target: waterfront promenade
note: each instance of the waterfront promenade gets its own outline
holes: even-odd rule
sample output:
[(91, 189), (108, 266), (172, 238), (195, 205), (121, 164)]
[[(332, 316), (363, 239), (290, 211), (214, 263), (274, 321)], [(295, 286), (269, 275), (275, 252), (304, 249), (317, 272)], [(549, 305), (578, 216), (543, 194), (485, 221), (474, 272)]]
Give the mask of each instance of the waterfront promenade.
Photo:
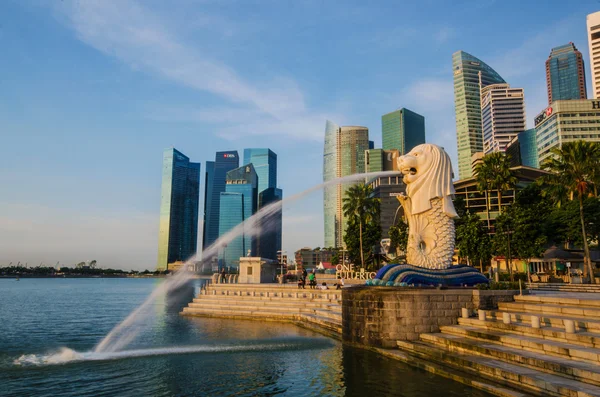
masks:
[[(493, 309), (467, 310), (467, 316), (457, 316), (431, 332), (420, 332), (414, 340), (397, 340), (395, 348), (381, 348), (365, 346), (387, 356), (500, 396), (600, 396), (600, 293), (587, 293), (535, 290), (529, 295), (516, 295), (513, 302), (498, 302)], [(342, 337), (344, 324), (342, 305), (342, 295), (351, 290), (300, 290), (294, 285), (258, 284), (218, 284), (208, 286), (180, 313), (186, 315), (290, 322), (338, 338)], [(416, 313), (405, 312), (400, 305), (397, 310), (397, 321), (400, 326)], [(415, 331), (423, 329), (415, 325)]]

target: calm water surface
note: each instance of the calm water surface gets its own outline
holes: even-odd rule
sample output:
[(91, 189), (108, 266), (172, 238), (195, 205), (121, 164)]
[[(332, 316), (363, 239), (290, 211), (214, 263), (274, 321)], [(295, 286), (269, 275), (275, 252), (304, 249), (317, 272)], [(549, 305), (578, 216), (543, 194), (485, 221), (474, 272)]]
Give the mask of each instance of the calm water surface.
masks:
[[(177, 314), (191, 299), (200, 286), (201, 281), (193, 281), (175, 295), (165, 297), (156, 303), (153, 314), (147, 320), (148, 327), (127, 349), (138, 353), (126, 352), (100, 359), (91, 352), (101, 338), (143, 301), (161, 280), (155, 279), (21, 279), (18, 283), (13, 279), (0, 279), (0, 396), (322, 396), (472, 396), (483, 397), (488, 395), (460, 384), (407, 366), (369, 351), (344, 346), (339, 342), (294, 326), (279, 323), (182, 317)], [(41, 364), (65, 347), (74, 350), (79, 360), (50, 364)], [(167, 354), (168, 349), (194, 346), (194, 353)], [(149, 355), (148, 349), (168, 348), (152, 352), (159, 355)]]

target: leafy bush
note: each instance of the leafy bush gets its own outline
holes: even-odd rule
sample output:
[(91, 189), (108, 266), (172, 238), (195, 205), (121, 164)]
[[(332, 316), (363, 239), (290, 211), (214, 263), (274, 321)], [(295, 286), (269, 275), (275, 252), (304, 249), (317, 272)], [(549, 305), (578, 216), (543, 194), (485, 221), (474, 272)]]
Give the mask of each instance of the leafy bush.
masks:
[(488, 284), (477, 284), (476, 287), (479, 290), (517, 290), (519, 289), (519, 285), (518, 281), (516, 282), (496, 282), (492, 281)]

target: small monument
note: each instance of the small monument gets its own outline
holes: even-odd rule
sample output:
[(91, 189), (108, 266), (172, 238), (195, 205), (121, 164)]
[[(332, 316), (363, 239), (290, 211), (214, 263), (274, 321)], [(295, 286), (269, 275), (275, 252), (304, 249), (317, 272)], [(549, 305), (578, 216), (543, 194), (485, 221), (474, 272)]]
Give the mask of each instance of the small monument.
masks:
[(368, 285), (379, 285), (394, 286), (417, 285), (469, 286), (488, 282), (487, 278), (474, 268), (465, 265), (451, 266), (455, 242), (454, 218), (458, 217), (452, 201), (454, 193), (452, 166), (448, 154), (439, 146), (432, 144), (423, 144), (417, 146), (407, 154), (398, 158), (398, 168), (404, 176), (403, 180), (406, 185), (406, 195), (398, 196), (409, 226), (406, 260), (408, 264), (390, 264), (379, 270), (375, 278), (367, 282)]

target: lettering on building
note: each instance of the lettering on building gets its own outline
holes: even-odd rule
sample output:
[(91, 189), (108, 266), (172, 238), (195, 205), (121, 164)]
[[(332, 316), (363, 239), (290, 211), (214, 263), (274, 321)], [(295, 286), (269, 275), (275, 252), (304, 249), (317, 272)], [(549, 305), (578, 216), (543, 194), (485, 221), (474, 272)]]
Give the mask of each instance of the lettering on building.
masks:
[(226, 158), (234, 158), (236, 157), (235, 154), (228, 154), (227, 153), (223, 154), (223, 157)]
[(547, 118), (552, 115), (553, 111), (552, 107), (549, 107), (541, 113), (536, 117), (534, 121), (534, 125), (536, 126), (541, 123)]
[(366, 272), (364, 268), (357, 269), (352, 265), (336, 265), (336, 277), (343, 277), (344, 279), (365, 280), (372, 279), (376, 277), (376, 272)]

